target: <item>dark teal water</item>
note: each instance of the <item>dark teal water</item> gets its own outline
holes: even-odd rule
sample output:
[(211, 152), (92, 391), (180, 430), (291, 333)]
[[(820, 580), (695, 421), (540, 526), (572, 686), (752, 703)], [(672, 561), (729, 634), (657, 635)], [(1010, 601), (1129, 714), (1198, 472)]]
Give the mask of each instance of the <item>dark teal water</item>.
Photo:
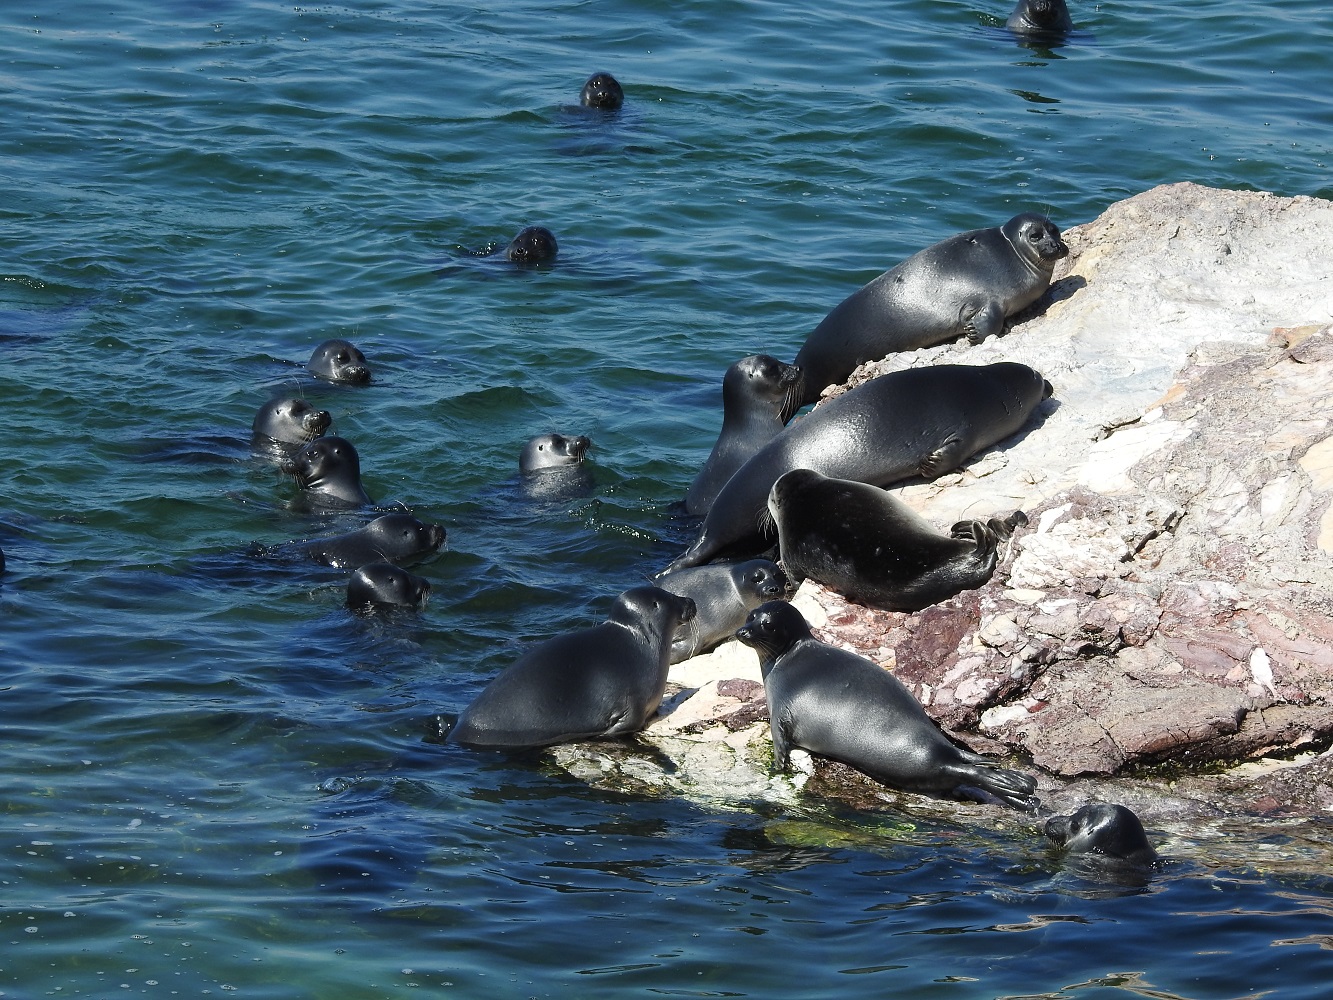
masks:
[[(612, 596), (676, 554), (689, 530), (673, 511), (720, 425), (718, 383), (727, 363), (761, 349), (789, 359), (824, 312), (861, 283), (928, 242), (1037, 208), (1067, 227), (1161, 181), (1333, 196), (1327, 68), (1333, 16), (1322, 2), (1075, 5), (1081, 35), (1055, 52), (1021, 49), (996, 28), (1006, 7), (836, 0), (814, 6), (720, 0), (292, 5), (255, 0), (8, 2), (0, 14), (0, 247), (0, 539), (10, 567), (0, 583), (0, 996), (378, 998), (415, 986), (438, 996), (1077, 997), (1315, 997), (1333, 976), (1333, 890), (1320, 852), (1274, 867), (1328, 837), (1325, 821), (1239, 832), (1224, 845), (1176, 840), (1172, 862), (1142, 891), (1122, 892), (1070, 872), (1013, 816), (980, 826), (808, 810), (706, 807), (592, 790), (551, 766), (489, 759), (429, 742), (431, 716), (460, 708), (526, 641), (598, 619)], [(313, 536), (331, 525), (288, 510), (292, 484), (247, 455), (248, 424), (259, 403), (284, 386), (333, 411), (336, 430), (358, 444), (369, 492), (448, 525), (450, 550), (424, 566), (435, 596), (420, 618), (370, 623), (347, 614), (338, 577), (254, 562), (247, 545)], [(590, 497), (554, 504), (525, 499), (514, 478), (520, 442), (549, 428), (593, 436), (596, 483)], [(312, 383), (298, 365), (330, 335), (358, 342), (377, 371), (374, 386), (356, 391)], [(478, 256), (530, 222), (551, 227), (562, 245), (555, 268), (526, 273)], [(601, 68), (622, 79), (629, 103), (609, 121), (570, 112), (584, 78)]]

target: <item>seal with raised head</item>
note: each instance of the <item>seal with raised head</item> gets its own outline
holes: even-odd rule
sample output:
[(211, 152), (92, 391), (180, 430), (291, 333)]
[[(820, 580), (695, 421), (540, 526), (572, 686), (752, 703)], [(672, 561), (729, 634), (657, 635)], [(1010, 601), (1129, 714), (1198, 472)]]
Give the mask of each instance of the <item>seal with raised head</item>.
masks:
[(1075, 29), (1066, 4), (1065, 0), (1019, 0), (1006, 22), (1005, 27), (1020, 35), (1040, 37), (1060, 37)]
[(931, 480), (953, 469), (970, 456), (1018, 431), (1052, 389), (1040, 373), (1022, 364), (1003, 362), (985, 366), (943, 365), (897, 371), (875, 378), (829, 401), (787, 427), (734, 474), (713, 503), (692, 546), (668, 567), (668, 571), (701, 564), (728, 553), (755, 555), (771, 543), (772, 528), (767, 506), (771, 486), (785, 473), (798, 468), (812, 469), (824, 475), (882, 486), (918, 475)]
[(977, 798), (970, 790), (979, 790), (1019, 809), (1035, 809), (1035, 779), (1022, 772), (1001, 767), (950, 741), (901, 682), (869, 659), (815, 639), (799, 610), (785, 602), (769, 602), (752, 611), (737, 637), (758, 652), (768, 706), (775, 762), (779, 770), (787, 770), (791, 748), (796, 746), (850, 766), (891, 787), (943, 797)]
[(582, 89), (579, 103), (584, 107), (607, 111), (616, 111), (623, 105), (624, 95), (622, 86), (611, 73), (597, 72), (589, 78)]
[(779, 433), (796, 408), (800, 384), (800, 370), (769, 355), (755, 354), (737, 361), (728, 368), (723, 380), (723, 422), (720, 434), (707, 460), (689, 487), (685, 500), (686, 511), (692, 514), (705, 515), (721, 488), (739, 468)]
[(535, 646), (499, 673), (464, 711), (448, 734), (448, 741), (480, 749), (517, 751), (582, 740), (628, 735), (640, 731), (657, 711), (665, 690), (672, 636), (678, 625), (694, 616), (694, 602), (655, 587), (636, 587), (619, 595), (606, 622), (554, 637)]
[(782, 566), (796, 583), (810, 578), (857, 604), (887, 611), (914, 612), (985, 584), (995, 571), (999, 544), (1009, 539), (1015, 527), (1028, 521), (1019, 510), (1006, 519), (957, 521), (946, 537), (902, 501), (878, 487), (849, 480), (830, 478), (805, 468), (784, 473), (771, 488), (768, 505), (777, 527)]
[(359, 455), (350, 441), (335, 435), (318, 439), (304, 446), (294, 455), (282, 462), (281, 469), (294, 477), (302, 492), (302, 500), (306, 505), (336, 507), (372, 505), (372, 501), (361, 485)]
[(284, 456), (324, 434), (331, 424), (331, 417), (328, 411), (316, 409), (304, 399), (288, 397), (271, 399), (259, 408), (252, 423), (252, 447), (255, 451), (264, 452), (274, 457)]
[(1000, 226), (961, 233), (923, 249), (862, 287), (829, 312), (807, 339), (793, 362), (801, 369), (801, 404), (817, 401), (826, 386), (842, 384), (859, 365), (896, 352), (919, 349), (964, 335), (974, 344), (1002, 331), (1005, 319), (1038, 299), (1049, 286), (1055, 262), (1069, 253), (1057, 227), (1042, 215), (1024, 212)]
[(1158, 860), (1158, 854), (1149, 842), (1140, 820), (1132, 810), (1120, 804), (1100, 803), (1088, 803), (1069, 816), (1059, 815), (1050, 817), (1045, 823), (1044, 832), (1047, 837), (1073, 854), (1088, 854), (1101, 855), (1141, 865), (1150, 865)]
[(504, 256), (513, 263), (526, 266), (545, 264), (555, 260), (558, 253), (558, 246), (555, 236), (549, 229), (539, 226), (530, 226), (521, 230), (513, 239), (505, 249)]
[(659, 578), (657, 584), (667, 591), (694, 600), (696, 615), (678, 628), (670, 650), (672, 664), (709, 651), (724, 641), (734, 637), (737, 629), (744, 624), (750, 611), (767, 601), (784, 598), (789, 590), (787, 576), (775, 563), (764, 558), (737, 563), (719, 563), (683, 569)]
[(379, 561), (360, 566), (348, 581), (346, 603), (353, 611), (364, 612), (386, 607), (422, 608), (426, 603), (431, 589), (429, 581), (389, 562)]
[(591, 440), (586, 435), (568, 436), (557, 433), (550, 433), (535, 436), (526, 442), (520, 454), (519, 463), (520, 472), (526, 474), (548, 469), (565, 468), (580, 465), (591, 445)]
[(355, 569), (377, 562), (400, 564), (417, 561), (438, 550), (447, 539), (446, 529), (438, 524), (424, 522), (406, 511), (396, 511), (378, 517), (357, 530), (308, 541), (261, 550), (263, 555), (281, 555), (292, 552), (321, 564), (339, 569)]
[(348, 341), (340, 339), (329, 339), (317, 346), (307, 364), (307, 369), (314, 375), (332, 382), (356, 385), (367, 385), (371, 380), (371, 371), (362, 352)]

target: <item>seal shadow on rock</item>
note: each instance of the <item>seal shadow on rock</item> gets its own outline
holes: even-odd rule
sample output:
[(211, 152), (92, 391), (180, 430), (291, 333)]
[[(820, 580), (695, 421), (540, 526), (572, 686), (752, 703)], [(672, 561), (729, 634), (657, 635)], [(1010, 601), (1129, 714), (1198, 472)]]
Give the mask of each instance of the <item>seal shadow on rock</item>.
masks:
[(1021, 510), (1004, 519), (957, 521), (947, 537), (900, 500), (880, 488), (863, 483), (825, 477), (811, 470), (799, 469), (784, 474), (772, 487), (768, 506), (777, 526), (782, 566), (797, 584), (808, 577), (858, 604), (886, 611), (914, 612), (989, 582), (994, 572), (1001, 543), (1009, 539), (1015, 527), (1028, 523)]
[(973, 345), (1002, 332), (1006, 319), (1036, 301), (1048, 288), (1056, 261), (1069, 253), (1057, 227), (1049, 219), (1035, 213), (1023, 213), (996, 227), (960, 233), (919, 251), (856, 291), (832, 309), (809, 336), (793, 361), (802, 373), (801, 405), (817, 401), (826, 387), (844, 383), (859, 365), (899, 352), (931, 346), (964, 334)]
[(932, 479), (952, 470), (972, 455), (1017, 433), (1052, 392), (1050, 384), (1035, 370), (1012, 361), (982, 366), (942, 365), (902, 370), (879, 376), (828, 401), (784, 430), (733, 475), (711, 506), (691, 547), (667, 567), (667, 572), (733, 554), (751, 555), (771, 544), (773, 531), (767, 503), (772, 486), (784, 473), (803, 467), (830, 477), (884, 486), (916, 476)]
[(816, 640), (800, 611), (786, 602), (769, 602), (752, 611), (737, 637), (758, 652), (767, 699), (776, 768), (786, 771), (792, 746), (842, 762), (893, 788), (943, 797), (986, 800), (990, 796), (1018, 809), (1034, 811), (1039, 805), (1032, 776), (997, 765), (949, 740), (901, 682), (869, 659)]
[(685, 510), (692, 515), (705, 515), (717, 495), (736, 471), (779, 433), (796, 410), (800, 388), (800, 370), (766, 354), (755, 354), (737, 361), (726, 370), (722, 383), (723, 425), (710, 454), (688, 489), (685, 500)]
[(447, 741), (478, 749), (524, 751), (567, 742), (628, 735), (641, 731), (656, 712), (664, 695), (672, 640), (678, 625), (696, 614), (693, 602), (656, 587), (637, 587), (619, 594), (606, 621), (594, 626), (569, 632), (537, 644), (500, 672), (463, 711), (448, 734)]
[(765, 558), (736, 563), (719, 563), (683, 569), (661, 577), (656, 584), (675, 595), (691, 598), (696, 607), (695, 617), (679, 626), (671, 647), (671, 663), (678, 663), (711, 650), (733, 636), (746, 620), (750, 611), (768, 601), (786, 598), (790, 589), (787, 576), (775, 563)]

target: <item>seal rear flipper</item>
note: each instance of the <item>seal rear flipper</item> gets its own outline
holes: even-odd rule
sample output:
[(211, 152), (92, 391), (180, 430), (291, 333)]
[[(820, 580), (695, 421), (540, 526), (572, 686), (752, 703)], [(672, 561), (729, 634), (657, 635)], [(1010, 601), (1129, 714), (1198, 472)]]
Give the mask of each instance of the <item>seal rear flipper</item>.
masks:
[(776, 773), (784, 773), (789, 769), (791, 745), (788, 732), (789, 721), (773, 714), (770, 704), (770, 731), (773, 745), (774, 765)]
[(1035, 778), (1024, 772), (995, 766), (974, 754), (966, 753), (965, 758), (970, 761), (977, 760), (984, 763), (965, 763), (949, 769), (960, 779), (956, 789), (970, 786), (989, 794), (1011, 806), (1025, 811), (1034, 812), (1040, 807), (1040, 801), (1034, 793), (1037, 786)]
[(956, 434), (945, 440), (942, 444), (918, 463), (918, 471), (923, 478), (930, 480), (954, 469), (961, 463), (965, 456), (963, 441)]

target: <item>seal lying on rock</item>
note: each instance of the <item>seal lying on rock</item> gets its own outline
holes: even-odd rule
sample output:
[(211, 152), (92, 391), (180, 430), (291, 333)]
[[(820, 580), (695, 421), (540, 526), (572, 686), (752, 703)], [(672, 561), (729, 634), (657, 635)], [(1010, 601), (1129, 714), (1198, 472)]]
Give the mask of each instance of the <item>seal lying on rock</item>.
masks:
[(796, 408), (796, 395), (800, 390), (800, 370), (768, 355), (757, 354), (742, 359), (729, 367), (723, 378), (723, 422), (720, 434), (710, 455), (690, 486), (685, 499), (687, 513), (705, 515), (717, 494), (736, 471), (779, 433)]
[(824, 475), (882, 486), (918, 475), (932, 479), (953, 469), (970, 456), (1018, 431), (1052, 390), (1041, 374), (1022, 364), (1003, 362), (984, 366), (942, 365), (897, 371), (875, 378), (829, 401), (785, 429), (734, 474), (716, 498), (690, 548), (667, 567), (668, 571), (701, 564), (732, 550), (749, 556), (761, 551), (772, 535), (767, 506), (771, 486), (785, 473), (798, 468), (812, 469)]
[(750, 611), (768, 601), (783, 598), (788, 592), (788, 578), (777, 565), (765, 558), (731, 564), (720, 563), (683, 569), (663, 576), (656, 581), (659, 586), (676, 595), (690, 598), (696, 606), (696, 616), (680, 626), (672, 643), (670, 662), (674, 664), (709, 651), (733, 636), (745, 622)]
[(917, 253), (862, 287), (834, 308), (809, 336), (793, 362), (801, 369), (801, 404), (817, 401), (825, 387), (843, 383), (859, 365), (901, 351), (920, 349), (964, 334), (973, 345), (1002, 331), (1005, 319), (1035, 301), (1049, 287), (1055, 262), (1069, 253), (1057, 227), (1043, 216), (1024, 212), (1000, 226), (952, 236)]
[(1104, 803), (1088, 803), (1068, 816), (1059, 815), (1050, 817), (1045, 823), (1044, 832), (1046, 836), (1073, 854), (1095, 854), (1143, 865), (1150, 865), (1158, 860), (1157, 851), (1150, 845), (1140, 820), (1134, 812), (1123, 805)]
[(533, 647), (494, 678), (461, 715), (448, 734), (448, 741), (476, 748), (515, 751), (589, 739), (627, 735), (640, 731), (655, 714), (664, 694), (672, 636), (680, 623), (689, 621), (696, 612), (692, 601), (655, 587), (636, 587), (619, 595), (606, 622), (555, 637)]
[(860, 605), (890, 611), (913, 612), (989, 582), (996, 566), (999, 543), (1009, 538), (1016, 525), (1026, 524), (1027, 517), (1019, 511), (1004, 519), (962, 521), (953, 525), (950, 536), (944, 536), (900, 500), (880, 488), (863, 483), (826, 477), (809, 469), (797, 469), (782, 475), (770, 490), (769, 509), (777, 526), (782, 566), (797, 584), (810, 578)]
[(315, 376), (334, 382), (355, 385), (367, 385), (371, 380), (371, 371), (362, 352), (348, 341), (340, 339), (330, 339), (320, 344), (314, 351), (306, 367)]
[(354, 446), (344, 438), (333, 436), (314, 440), (281, 464), (281, 469), (295, 478), (302, 491), (302, 504), (308, 506), (341, 508), (368, 505), (374, 503), (361, 485), (359, 456)]
[(1017, 34), (1039, 38), (1046, 37), (1060, 38), (1075, 28), (1064, 0), (1019, 0), (1006, 22), (1005, 27)]
[(383, 607), (397, 607), (420, 608), (426, 604), (431, 589), (429, 581), (388, 562), (381, 561), (367, 564), (358, 568), (348, 582), (346, 604), (354, 611), (364, 612)]
[(865, 657), (815, 640), (801, 612), (786, 602), (768, 602), (753, 611), (736, 636), (759, 654), (769, 713), (775, 763), (780, 770), (786, 770), (793, 745), (842, 762), (887, 785), (904, 790), (940, 796), (976, 798), (969, 790), (979, 790), (1019, 809), (1033, 810), (1039, 803), (1033, 794), (1037, 784), (1030, 775), (996, 766), (979, 755), (955, 746), (940, 730), (909, 691), (896, 678)]
[(302, 446), (323, 435), (332, 423), (329, 411), (317, 410), (304, 399), (283, 397), (268, 401), (259, 408), (252, 423), (252, 449), (278, 458), (287, 456)]

